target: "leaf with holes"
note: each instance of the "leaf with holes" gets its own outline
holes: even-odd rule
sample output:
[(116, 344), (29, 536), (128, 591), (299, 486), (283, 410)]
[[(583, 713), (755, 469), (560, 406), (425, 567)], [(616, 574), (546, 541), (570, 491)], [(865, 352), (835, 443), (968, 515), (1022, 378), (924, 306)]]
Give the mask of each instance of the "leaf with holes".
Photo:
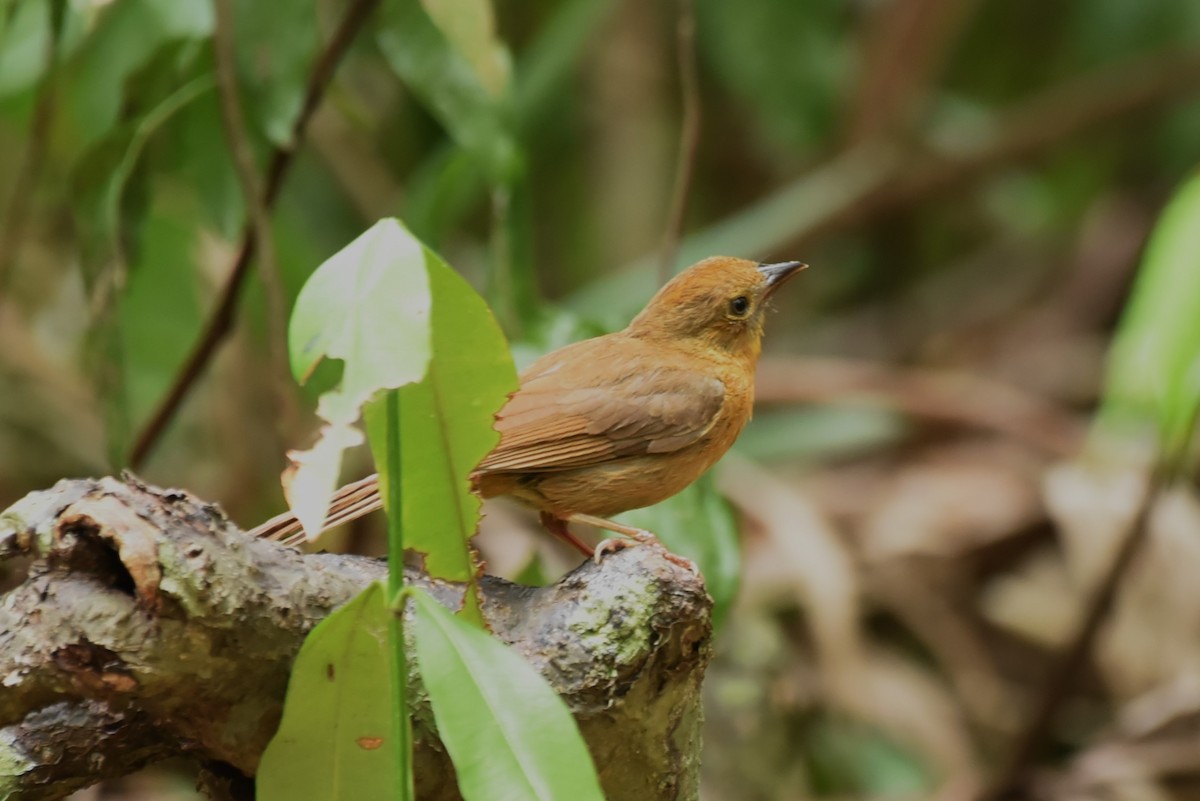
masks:
[(430, 360), (430, 291), (424, 247), (397, 220), (385, 218), (317, 268), (301, 290), (289, 325), (289, 351), (294, 374), (303, 382), (323, 359), (342, 359), (344, 366), (340, 385), (321, 396), (317, 413), (331, 424), (313, 448), (292, 458), (298, 466), (290, 481), (307, 487), (303, 522), (309, 538), (315, 538), (333, 492), (343, 449), (341, 445), (330, 446), (327, 436), (335, 436), (342, 445), (352, 440), (345, 429), (359, 418), (361, 407), (379, 391), (422, 380)]

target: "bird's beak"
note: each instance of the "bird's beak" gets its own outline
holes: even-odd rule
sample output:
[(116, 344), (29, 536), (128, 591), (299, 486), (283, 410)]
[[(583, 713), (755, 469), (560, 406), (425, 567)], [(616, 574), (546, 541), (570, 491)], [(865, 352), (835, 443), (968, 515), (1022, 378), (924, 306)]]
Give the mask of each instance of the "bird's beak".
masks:
[(757, 269), (763, 274), (766, 279), (767, 294), (770, 294), (798, 272), (807, 268), (807, 264), (797, 261), (788, 261), (771, 264), (760, 264)]

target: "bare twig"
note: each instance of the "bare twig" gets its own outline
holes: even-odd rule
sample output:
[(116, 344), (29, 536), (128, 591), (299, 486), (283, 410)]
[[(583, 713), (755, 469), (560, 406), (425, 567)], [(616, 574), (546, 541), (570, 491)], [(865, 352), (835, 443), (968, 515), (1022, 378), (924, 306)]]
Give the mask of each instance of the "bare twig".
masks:
[(757, 375), (756, 400), (762, 404), (836, 401), (843, 404), (857, 396), (909, 414), (997, 431), (1028, 443), (1053, 457), (1067, 457), (1076, 454), (1085, 432), (1079, 419), (1047, 399), (1031, 395), (1011, 385), (978, 375), (956, 371), (897, 367), (871, 362), (824, 358), (767, 358), (760, 364)]
[(1087, 605), (1085, 614), (1065, 649), (1060, 655), (1038, 697), (1035, 708), (1015, 740), (1012, 749), (992, 786), (981, 797), (982, 801), (1005, 801), (1019, 797), (1028, 772), (1048, 738), (1051, 725), (1060, 707), (1071, 695), (1071, 686), (1092, 649), (1097, 634), (1111, 607), (1121, 582), (1147, 537), (1150, 518), (1165, 485), (1168, 474), (1167, 462), (1161, 461), (1151, 475), (1140, 506), (1110, 563)]
[(693, 0), (679, 0), (679, 15), (677, 33), (677, 59), (682, 96), (682, 119), (674, 182), (666, 230), (664, 235), (659, 273), (659, 285), (664, 284), (674, 272), (676, 252), (686, 210), (699, 139), (701, 119), (701, 103), (698, 82), (695, 46), (695, 17)]
[[(256, 245), (253, 225), (246, 225), (232, 269), (215, 307), (198, 342), (181, 369), (163, 401), (136, 439), (129, 460), (133, 468), (143, 463), (177, 412), (184, 399), (204, 371), (215, 352), (232, 328), (234, 313)], [(284, 177), (301, 142), (308, 122), (321, 99), (339, 62), (380, 0), (353, 0), (338, 28), (317, 61), (309, 80), (302, 108), (294, 123), (291, 140), (273, 151), (267, 170), (263, 195), (263, 205), (268, 211), (273, 207)]]
[(50, 24), (43, 56), (43, 74), (37, 92), (30, 128), (29, 141), (16, 175), (0, 232), (0, 298), (5, 295), (12, 268), (19, 251), (29, 211), (32, 207), (31, 196), (41, 170), (49, 135), (50, 126), (54, 116), (57, 83), (59, 42), (62, 24), (62, 3), (46, 3), (46, 13), (50, 15)]
[(286, 358), (286, 313), (283, 287), (275, 250), (270, 218), (261, 187), (253, 152), (242, 111), (237, 80), (234, 47), (234, 14), (231, 0), (213, 0), (215, 24), (213, 38), (215, 68), (222, 121), (236, 173), (245, 203), (266, 298), (268, 351), (272, 376), (277, 386), (279, 430), (286, 431), (296, 416), (289, 385)]

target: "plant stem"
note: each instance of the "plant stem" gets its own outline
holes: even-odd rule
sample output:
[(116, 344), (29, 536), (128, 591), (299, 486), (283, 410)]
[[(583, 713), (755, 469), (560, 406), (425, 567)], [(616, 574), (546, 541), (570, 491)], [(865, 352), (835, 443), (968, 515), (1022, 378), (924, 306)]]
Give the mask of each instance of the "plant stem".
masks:
[(400, 420), (400, 399), (398, 390), (389, 390), (386, 400), (386, 419), (387, 503), (386, 507), (389, 551), (388, 595), (393, 611), (389, 624), (389, 632), (394, 658), (392, 662), (393, 738), (395, 742), (399, 801), (412, 801), (414, 797), (411, 726), (408, 709), (408, 672), (404, 624), (404, 616), (408, 598), (404, 585), (404, 555), (402, 507)]

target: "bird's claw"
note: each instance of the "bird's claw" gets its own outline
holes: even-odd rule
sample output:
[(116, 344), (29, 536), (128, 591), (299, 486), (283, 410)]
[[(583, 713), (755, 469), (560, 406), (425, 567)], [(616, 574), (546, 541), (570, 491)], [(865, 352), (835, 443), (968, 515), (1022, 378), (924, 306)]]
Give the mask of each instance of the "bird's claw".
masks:
[(648, 531), (640, 530), (636, 533), (632, 533), (627, 537), (614, 537), (603, 540), (596, 546), (593, 558), (595, 563), (599, 564), (604, 556), (635, 545), (642, 545), (656, 549), (668, 561), (684, 569), (694, 576), (700, 575), (697, 565), (692, 560), (674, 553), (667, 549), (655, 535)]

